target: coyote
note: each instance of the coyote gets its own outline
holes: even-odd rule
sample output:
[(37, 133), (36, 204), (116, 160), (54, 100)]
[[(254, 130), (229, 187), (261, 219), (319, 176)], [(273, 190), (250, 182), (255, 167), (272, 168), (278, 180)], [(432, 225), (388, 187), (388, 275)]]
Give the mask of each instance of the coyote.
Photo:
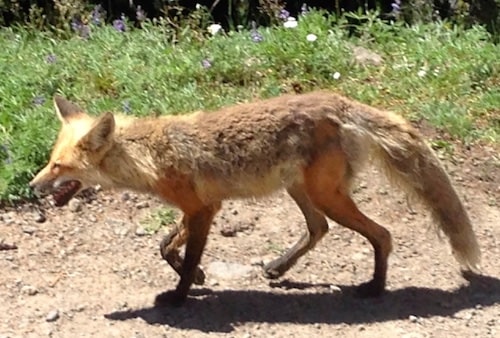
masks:
[[(479, 271), (480, 251), (468, 216), (446, 173), (435, 154), (416, 130), (398, 115), (371, 107), (330, 92), (321, 91), (298, 95), (289, 95), (227, 107), (211, 112), (197, 112), (189, 115), (139, 118), (104, 113), (98, 117), (89, 116), (74, 104), (59, 96), (54, 98), (56, 112), (62, 126), (48, 163), (29, 184), (40, 193), (52, 193), (56, 206), (62, 206), (81, 189), (97, 184), (105, 188), (122, 188), (155, 195), (183, 211), (183, 219), (162, 241), (160, 247), (161, 255), (181, 277), (176, 289), (156, 296), (156, 303), (179, 305), (184, 302), (192, 283), (203, 284), (205, 273), (198, 267), (212, 222), (225, 199), (256, 197), (267, 195), (279, 189), (285, 189), (303, 213), (307, 229), (297, 243), (284, 254), (264, 267), (264, 274), (271, 279), (280, 277), (324, 236), (328, 229), (326, 217), (365, 236), (373, 247), (375, 259), (373, 278), (357, 288), (362, 296), (379, 296), (385, 289), (388, 257), (392, 249), (391, 236), (387, 230), (360, 212), (350, 195), (352, 182), (368, 160), (372, 160), (396, 183), (423, 202), (431, 211), (438, 226), (449, 239), (455, 257), (465, 270)], [(179, 247), (186, 245), (184, 259), (179, 254)]]

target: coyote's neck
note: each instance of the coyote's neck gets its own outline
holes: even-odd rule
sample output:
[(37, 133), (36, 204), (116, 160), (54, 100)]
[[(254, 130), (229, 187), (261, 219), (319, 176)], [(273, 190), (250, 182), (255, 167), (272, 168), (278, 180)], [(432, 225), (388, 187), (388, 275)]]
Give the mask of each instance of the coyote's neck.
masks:
[[(168, 151), (162, 152), (161, 149), (167, 147), (162, 140), (162, 129), (171, 123), (171, 118), (143, 119), (122, 119), (118, 118), (116, 132), (113, 146), (108, 152), (101, 164), (103, 170), (106, 174), (109, 185), (126, 189), (131, 189), (141, 191), (150, 191), (157, 183), (161, 178), (163, 169), (169, 164)], [(161, 157), (157, 156), (161, 153)]]

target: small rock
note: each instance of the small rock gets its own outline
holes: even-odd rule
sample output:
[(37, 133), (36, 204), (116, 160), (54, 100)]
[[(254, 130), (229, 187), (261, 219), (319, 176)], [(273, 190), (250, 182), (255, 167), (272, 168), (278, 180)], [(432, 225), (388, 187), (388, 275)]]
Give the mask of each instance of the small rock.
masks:
[(330, 290), (336, 292), (340, 292), (342, 291), (340, 287), (336, 285), (333, 285), (333, 284), (329, 286)]
[(141, 209), (148, 208), (149, 206), (149, 202), (147, 201), (142, 201), (137, 203), (136, 202), (136, 207), (137, 209)]
[(81, 200), (77, 199), (78, 198), (74, 198), (69, 201), (68, 207), (71, 212), (77, 212), (81, 211), (82, 207), (82, 203)]
[(48, 322), (53, 322), (59, 319), (60, 315), (58, 310), (51, 310), (47, 315), (45, 319)]
[(385, 189), (383, 188), (379, 188), (381, 189), (378, 189), (377, 193), (380, 195), (387, 195), (388, 193), (389, 192)]
[(9, 225), (14, 223), (15, 217), (15, 212), (11, 212), (13, 211), (6, 213), (2, 215), (2, 218), (5, 225)]
[(237, 232), (235, 228), (230, 226), (225, 226), (227, 227), (223, 227), (220, 231), (221, 235), (225, 237), (235, 237), (237, 233)]
[(140, 227), (140, 226), (136, 228), (135, 233), (138, 236), (143, 236), (147, 234), (146, 230), (142, 227)]
[(130, 194), (128, 192), (124, 192), (121, 196), (121, 200), (123, 201), (127, 201), (130, 200)]
[(410, 322), (414, 323), (418, 323), (419, 319), (417, 316), (412, 315), (411, 314), (408, 318)]
[(32, 226), (23, 226), (22, 229), (23, 232), (27, 234), (31, 234), (30, 235), (36, 232), (37, 228)]
[(120, 228), (118, 228), (118, 227), (114, 229), (114, 234), (118, 236), (123, 236), (123, 237), (127, 235), (129, 231), (130, 230), (124, 227)]
[(231, 214), (236, 215), (238, 215), (238, 210), (236, 209), (232, 209), (231, 212)]
[(77, 312), (83, 312), (85, 310), (86, 306), (82, 304), (81, 304), (77, 306), (74, 310)]
[(29, 285), (26, 285), (21, 288), (21, 292), (30, 296), (36, 295), (38, 292), (37, 288), (33, 286)]
[(494, 319), (489, 320), (486, 324), (488, 326), (496, 326), (496, 320)]
[(38, 223), (42, 223), (46, 221), (46, 217), (45, 216), (42, 212), (38, 211), (37, 211), (33, 213), (33, 217), (34, 221)]
[[(0, 239), (0, 250), (16, 250), (18, 248), (16, 244), (12, 243), (7, 243), (2, 239)], [(8, 255), (6, 258), (7, 259)]]

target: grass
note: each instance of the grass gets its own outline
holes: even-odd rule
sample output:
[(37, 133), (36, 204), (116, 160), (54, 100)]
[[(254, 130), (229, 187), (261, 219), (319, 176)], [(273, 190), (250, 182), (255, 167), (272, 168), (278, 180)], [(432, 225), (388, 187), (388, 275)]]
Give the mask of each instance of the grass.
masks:
[(140, 222), (144, 229), (147, 234), (153, 234), (158, 232), (162, 227), (170, 225), (176, 223), (176, 217), (175, 212), (172, 208), (163, 207), (155, 210)]
[[(258, 29), (263, 38), (261, 42), (254, 42), (250, 31), (230, 32), (210, 36), (202, 29), (193, 29), (191, 25), (175, 31), (164, 25), (147, 25), (143, 28), (119, 32), (110, 26), (92, 27), (90, 39), (84, 39), (75, 34), (60, 39), (56, 35), (23, 28), (0, 28), (0, 179), (0, 201), (11, 202), (31, 196), (26, 183), (46, 161), (59, 126), (54, 114), (51, 99), (57, 92), (75, 101), (92, 114), (108, 110), (138, 115), (159, 114), (178, 114), (201, 109), (211, 109), (260, 97), (270, 97), (299, 88), (306, 91), (318, 88), (329, 88), (369, 104), (395, 111), (413, 120), (424, 119), (458, 139), (467, 142), (479, 140), (498, 143), (500, 139), (500, 49), (481, 26), (466, 30), (441, 22), (410, 27), (385, 23), (373, 18), (350, 35), (346, 21), (315, 12), (300, 17), (297, 28), (272, 27)], [(353, 61), (351, 47), (356, 45), (367, 48), (383, 56), (382, 66), (359, 65)], [(318, 40), (311, 42), (306, 39), (307, 34), (315, 34)], [(341, 75), (337, 80), (333, 75), (336, 71)]]

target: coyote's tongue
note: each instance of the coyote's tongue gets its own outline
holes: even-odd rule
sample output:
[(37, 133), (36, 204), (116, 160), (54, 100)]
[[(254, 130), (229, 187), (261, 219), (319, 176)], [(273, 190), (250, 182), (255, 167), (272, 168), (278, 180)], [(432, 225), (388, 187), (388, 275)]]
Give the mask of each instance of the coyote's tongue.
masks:
[(54, 199), (55, 203), (55, 205), (59, 207), (64, 205), (68, 203), (68, 202), (79, 190), (81, 186), (80, 182), (76, 180), (70, 180), (61, 184), (57, 189), (52, 195)]

